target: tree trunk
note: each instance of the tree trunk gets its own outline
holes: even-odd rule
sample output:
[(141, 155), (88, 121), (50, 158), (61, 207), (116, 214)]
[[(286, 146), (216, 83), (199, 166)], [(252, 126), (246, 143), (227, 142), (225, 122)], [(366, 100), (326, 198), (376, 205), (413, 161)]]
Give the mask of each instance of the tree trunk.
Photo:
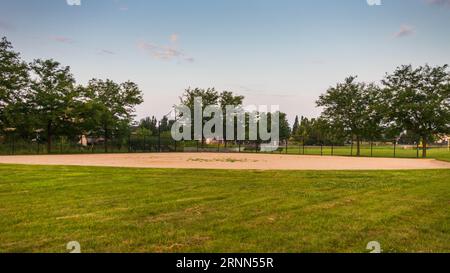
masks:
[(424, 136), (423, 139), (423, 146), (422, 157), (425, 158), (427, 157), (427, 140)]
[(48, 121), (47, 126), (47, 153), (49, 154), (51, 153), (52, 137), (52, 125), (51, 121)]

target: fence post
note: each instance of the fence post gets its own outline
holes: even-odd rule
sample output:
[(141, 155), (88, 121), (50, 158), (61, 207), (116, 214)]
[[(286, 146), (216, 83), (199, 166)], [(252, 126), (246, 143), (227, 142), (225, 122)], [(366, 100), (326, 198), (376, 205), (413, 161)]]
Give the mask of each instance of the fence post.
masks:
[(331, 146), (331, 156), (334, 156), (334, 143), (332, 143)]
[(199, 142), (197, 139), (196, 143), (197, 153), (199, 152)]
[(373, 141), (370, 142), (371, 150), (371, 157), (373, 157)]
[(396, 152), (397, 144), (396, 140), (394, 140), (394, 158), (396, 158)]
[(131, 131), (128, 136), (128, 153), (131, 153)]
[(12, 135), (12, 155), (15, 155), (15, 141), (14, 132)]
[(143, 152), (145, 153), (147, 151), (146, 146), (146, 136), (144, 131), (143, 138)]
[(419, 158), (419, 145), (420, 139), (417, 143), (416, 148), (416, 157)]
[(160, 125), (161, 127), (161, 121), (159, 121), (158, 130), (158, 152), (161, 153), (161, 130)]
[(289, 145), (288, 140), (285, 141), (286, 145), (285, 144), (286, 149), (285, 154), (288, 154), (288, 143)]
[(353, 137), (352, 136), (351, 145), (351, 156), (353, 156), (353, 145), (354, 145), (353, 141)]
[(323, 156), (323, 142), (321, 145), (321, 156)]
[(239, 153), (241, 152), (241, 141), (238, 141)]

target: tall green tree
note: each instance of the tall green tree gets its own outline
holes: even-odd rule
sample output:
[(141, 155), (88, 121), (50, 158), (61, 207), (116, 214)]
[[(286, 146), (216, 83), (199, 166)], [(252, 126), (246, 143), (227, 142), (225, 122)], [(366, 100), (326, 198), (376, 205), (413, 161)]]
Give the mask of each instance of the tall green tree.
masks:
[(367, 140), (372, 141), (379, 139), (384, 135), (386, 136), (385, 115), (385, 107), (383, 104), (383, 93), (380, 87), (374, 84), (366, 84), (362, 94), (364, 99), (365, 108), (362, 114), (363, 130), (362, 137)]
[(158, 129), (162, 132), (170, 131), (169, 120), (167, 116), (162, 116), (164, 117), (160, 120), (159, 126), (160, 128)]
[[(182, 96), (180, 97), (180, 101), (181, 105), (187, 106), (191, 111), (191, 126), (194, 127), (194, 106), (195, 98), (202, 98), (202, 113), (208, 105), (219, 105), (219, 101), (220, 95), (214, 88), (203, 89), (199, 88), (191, 89), (193, 88), (189, 88), (184, 91)], [(203, 118), (202, 122), (202, 126), (204, 126), (208, 119)], [(191, 136), (194, 137), (194, 131), (192, 128), (191, 132)], [(202, 133), (202, 144), (204, 142), (203, 131)]]
[(299, 119), (298, 114), (295, 118), (295, 119), (292, 129), (292, 135), (294, 136), (298, 136), (299, 131), (300, 127)]
[(448, 65), (438, 66), (432, 67), (427, 65), (414, 68), (410, 65), (404, 65), (396, 69), (392, 74), (388, 74), (383, 81), (384, 87), (384, 104), (386, 111), (386, 117), (389, 123), (400, 131), (406, 130), (413, 134), (420, 136), (423, 147), (423, 157), (427, 157), (427, 146), (434, 136), (440, 134), (450, 134), (450, 73), (447, 71)]
[[(227, 146), (227, 130), (226, 126), (227, 122), (226, 109), (227, 106), (232, 106), (237, 107), (242, 106), (243, 102), (245, 98), (244, 96), (236, 95), (232, 92), (228, 91), (223, 91), (220, 95), (219, 99), (219, 103), (224, 115), (223, 118), (223, 138), (225, 142), (225, 146)], [(228, 122), (233, 122), (234, 130), (234, 140), (238, 139), (237, 138), (237, 121), (234, 117), (233, 120)]]
[[(291, 130), (288, 119), (287, 118), (287, 114), (282, 112), (279, 112), (279, 126), (280, 140), (288, 141), (291, 136)], [(270, 126), (269, 124), (268, 126)]]
[(206, 106), (211, 105), (219, 105), (219, 101), (220, 95), (214, 88), (203, 89), (199, 88), (191, 89), (193, 88), (189, 88), (184, 91), (184, 92), (180, 98), (180, 100), (181, 104), (186, 106), (190, 108), (193, 115), (194, 108), (194, 104), (195, 98), (199, 97), (200, 98), (202, 99), (203, 107), (203, 111)]
[(34, 77), (31, 84), (31, 91), (29, 95), (29, 99), (32, 109), (34, 120), (36, 126), (45, 130), (46, 135), (47, 149), (48, 153), (51, 153), (52, 147), (52, 139), (57, 132), (64, 124), (71, 123), (74, 117), (74, 111), (79, 94), (74, 86), (75, 80), (70, 71), (70, 67), (66, 66), (61, 66), (61, 64), (53, 60), (43, 60), (37, 59), (30, 66)]
[(16, 129), (24, 129), (16, 127), (23, 127), (26, 120), (27, 110), (25, 96), (29, 86), (29, 69), (27, 64), (20, 59), (20, 54), (14, 51), (11, 43), (4, 36), (0, 41), (0, 128), (14, 127)]
[[(108, 79), (107, 80), (91, 79), (85, 89), (85, 97), (96, 113), (95, 117), (98, 121), (99, 126), (104, 138), (105, 144), (105, 152), (108, 152), (108, 140), (113, 132), (120, 134), (122, 134), (119, 129), (128, 128), (134, 116), (135, 107), (143, 102), (142, 93), (141, 91), (135, 83), (129, 81), (121, 84), (116, 83)], [(128, 126), (123, 126), (125, 124)]]
[(149, 130), (151, 133), (151, 135), (156, 135), (158, 131), (157, 127), (158, 125), (157, 119), (153, 116), (150, 119), (150, 116), (140, 120), (139, 127), (145, 129)]
[(333, 125), (342, 126), (348, 131), (352, 140), (356, 137), (357, 149), (357, 156), (360, 156), (360, 144), (362, 140), (372, 129), (369, 130), (369, 125), (372, 121), (373, 111), (377, 111), (373, 104), (373, 101), (367, 98), (375, 97), (374, 93), (379, 92), (375, 86), (362, 83), (356, 82), (356, 77), (352, 76), (347, 78), (343, 83), (339, 83), (334, 87), (329, 88), (325, 94), (321, 95), (316, 105), (323, 108), (322, 117), (327, 120)]

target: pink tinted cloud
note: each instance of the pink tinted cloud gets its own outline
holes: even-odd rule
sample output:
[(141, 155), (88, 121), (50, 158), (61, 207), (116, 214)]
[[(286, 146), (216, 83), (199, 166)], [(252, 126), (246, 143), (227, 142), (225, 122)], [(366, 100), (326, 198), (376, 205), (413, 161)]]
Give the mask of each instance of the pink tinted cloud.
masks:
[(50, 37), (51, 40), (62, 43), (73, 43), (73, 40), (70, 38), (63, 36), (54, 36)]
[(177, 42), (179, 38), (178, 34), (172, 34), (170, 37), (171, 42)]
[(415, 30), (414, 27), (407, 25), (403, 25), (399, 28), (401, 29), (395, 33), (394, 36), (396, 38), (400, 38), (410, 36), (415, 34)]
[(171, 61), (175, 60), (179, 61), (194, 62), (194, 58), (187, 55), (182, 51), (171, 45), (168, 46), (160, 45), (153, 43), (143, 42), (139, 42), (137, 46), (142, 51), (149, 55), (153, 58), (158, 60)]

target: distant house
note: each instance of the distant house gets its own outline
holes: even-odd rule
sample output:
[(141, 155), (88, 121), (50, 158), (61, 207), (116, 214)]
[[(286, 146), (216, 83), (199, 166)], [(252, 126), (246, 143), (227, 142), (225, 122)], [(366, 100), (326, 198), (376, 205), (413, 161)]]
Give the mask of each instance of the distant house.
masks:
[(92, 146), (96, 144), (99, 144), (104, 143), (105, 139), (101, 137), (98, 138), (86, 136), (87, 135), (81, 135), (80, 137), (80, 141), (79, 139), (78, 144), (84, 147)]
[(436, 141), (437, 144), (449, 144), (450, 147), (450, 137), (449, 135), (445, 135), (443, 136), (439, 136), (439, 140)]

